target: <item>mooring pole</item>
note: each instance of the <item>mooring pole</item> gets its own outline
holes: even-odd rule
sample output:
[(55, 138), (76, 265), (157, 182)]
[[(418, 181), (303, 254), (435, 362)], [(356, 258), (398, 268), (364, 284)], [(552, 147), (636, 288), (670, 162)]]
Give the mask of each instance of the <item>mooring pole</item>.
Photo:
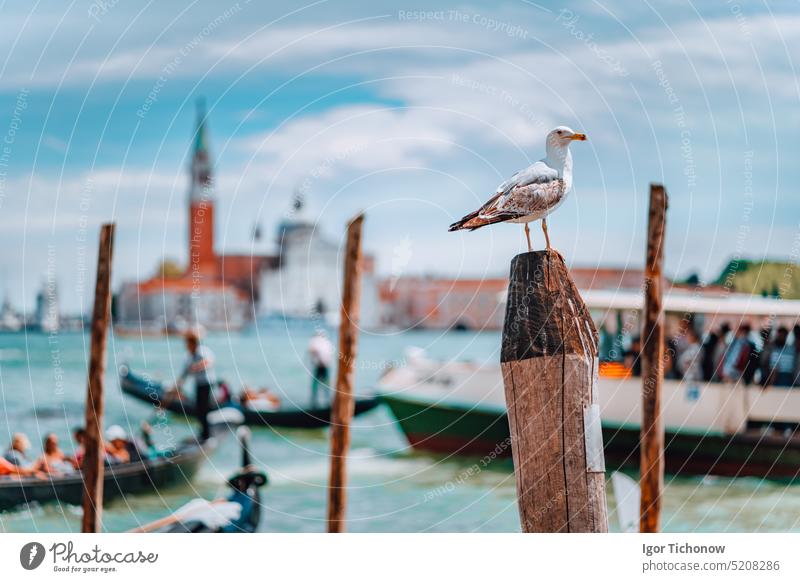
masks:
[(83, 486), (83, 513), (81, 531), (85, 533), (95, 533), (101, 531), (104, 468), (103, 449), (104, 380), (107, 333), (111, 308), (111, 296), (110, 285), (113, 249), (114, 223), (102, 225), (99, 242), (95, 293), (91, 329), (91, 349), (88, 376), (88, 384), (85, 415), (85, 425), (86, 435), (84, 447), (85, 452), (82, 466)]
[(335, 390), (331, 416), (331, 459), (328, 498), (327, 519), (329, 533), (339, 533), (344, 530), (346, 503), (346, 459), (350, 442), (350, 423), (354, 413), (353, 385), (358, 333), (360, 290), (360, 283), (362, 260), (361, 244), (364, 215), (359, 213), (348, 225), (346, 247), (344, 260), (343, 293), (339, 334), (339, 357)]
[(511, 434), (511, 441), (522, 530), (526, 532), (606, 532), (608, 527), (604, 475), (605, 470), (598, 398), (598, 341), (595, 326), (561, 256), (557, 252), (538, 251), (518, 255), (512, 261), (501, 353), (501, 361)]
[(668, 199), (664, 186), (651, 183), (650, 192), (645, 274), (644, 305), (644, 316), (642, 334), (642, 420), (640, 436), (640, 533), (658, 532), (660, 525), (661, 495), (664, 473), (664, 430), (660, 411), (661, 389), (663, 380), (664, 336), (662, 300), (662, 273), (666, 215)]

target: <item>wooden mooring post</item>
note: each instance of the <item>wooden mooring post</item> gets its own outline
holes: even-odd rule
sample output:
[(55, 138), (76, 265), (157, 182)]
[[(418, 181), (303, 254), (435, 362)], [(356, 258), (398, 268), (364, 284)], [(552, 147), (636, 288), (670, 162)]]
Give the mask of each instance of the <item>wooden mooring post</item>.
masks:
[(95, 533), (101, 530), (104, 468), (103, 449), (104, 381), (107, 336), (111, 307), (111, 295), (110, 284), (112, 263), (114, 232), (114, 223), (102, 225), (99, 242), (95, 294), (91, 327), (91, 344), (85, 417), (85, 451), (82, 468), (83, 484), (83, 513), (81, 529), (82, 533)]
[(336, 383), (331, 415), (331, 428), (330, 433), (331, 445), (327, 516), (327, 528), (329, 533), (339, 533), (344, 531), (346, 507), (346, 459), (350, 442), (350, 425), (354, 411), (353, 387), (354, 381), (354, 367), (357, 350), (362, 254), (361, 245), (364, 214), (359, 214), (348, 224), (343, 277), (343, 293), (339, 334), (339, 347)]
[(640, 533), (658, 532), (660, 525), (661, 496), (664, 474), (664, 430), (660, 410), (661, 392), (664, 370), (664, 336), (662, 298), (662, 272), (666, 217), (668, 198), (663, 185), (651, 184), (650, 192), (644, 292), (644, 313), (642, 333), (642, 419), (640, 437)]
[(563, 259), (556, 251), (538, 251), (518, 255), (512, 260), (506, 313), (502, 341), (501, 362), (511, 433), (511, 441), (522, 530), (526, 532), (606, 532), (608, 527), (605, 488), (603, 447), (598, 398), (598, 337), (593, 321), (571, 278)]

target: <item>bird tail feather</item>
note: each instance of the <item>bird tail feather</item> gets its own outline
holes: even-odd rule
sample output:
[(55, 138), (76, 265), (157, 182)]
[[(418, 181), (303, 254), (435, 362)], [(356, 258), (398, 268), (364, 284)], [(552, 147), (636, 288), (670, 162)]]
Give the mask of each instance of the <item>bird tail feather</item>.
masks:
[(467, 229), (471, 231), (485, 226), (506, 220), (506, 218), (501, 216), (493, 217), (481, 217), (477, 211), (467, 215), (460, 220), (450, 225), (448, 231), (451, 232), (459, 230)]

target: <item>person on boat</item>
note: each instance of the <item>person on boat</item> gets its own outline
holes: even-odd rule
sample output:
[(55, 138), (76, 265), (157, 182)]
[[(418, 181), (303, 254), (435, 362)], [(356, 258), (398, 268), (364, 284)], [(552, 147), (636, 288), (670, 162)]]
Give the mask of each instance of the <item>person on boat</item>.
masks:
[(153, 430), (151, 425), (145, 420), (143, 420), (140, 425), (140, 433), (141, 437), (140, 442), (137, 446), (139, 447), (139, 452), (144, 451), (148, 457), (149, 457), (158, 451), (153, 438)]
[(334, 349), (333, 345), (328, 338), (324, 330), (319, 329), (309, 342), (308, 349), (309, 357), (312, 370), (311, 399), (311, 408), (317, 408), (318, 393), (323, 392), (323, 400), (331, 401), (328, 389), (329, 374), (329, 370), (332, 364)]
[(755, 344), (750, 338), (751, 326), (745, 323), (739, 326), (729, 348), (725, 353), (723, 363), (723, 377), (726, 382), (737, 383), (741, 381), (748, 385), (752, 380), (757, 366), (758, 359), (758, 355)]
[(30, 464), (27, 453), (31, 446), (28, 437), (23, 433), (16, 433), (12, 436), (12, 440), (8, 450), (3, 457), (6, 461), (16, 466), (24, 466)]
[(112, 425), (107, 429), (105, 437), (109, 447), (108, 452), (115, 463), (124, 463), (137, 462), (142, 460), (142, 455), (139, 446), (134, 440), (130, 438), (124, 428), (119, 425)]
[(731, 329), (729, 324), (725, 322), (720, 327), (718, 331), (711, 331), (705, 341), (703, 351), (703, 361), (702, 366), (703, 370), (704, 380), (710, 382), (720, 382), (722, 374), (721, 368), (724, 353), (727, 347), (727, 338)]
[(178, 381), (177, 386), (179, 390), (187, 378), (191, 376), (194, 380), (195, 388), (195, 411), (197, 418), (201, 425), (201, 440), (207, 440), (211, 435), (210, 428), (207, 418), (211, 406), (210, 402), (212, 387), (216, 382), (214, 371), (214, 356), (210, 349), (200, 343), (200, 334), (195, 331), (188, 331), (185, 336), (185, 344), (188, 354), (188, 358), (184, 369)]
[(0, 477), (12, 477), (16, 476), (21, 477), (36, 475), (37, 471), (33, 468), (30, 468), (17, 465), (9, 461), (5, 457), (0, 457)]
[(698, 334), (694, 327), (690, 326), (686, 329), (685, 338), (685, 345), (678, 359), (678, 365), (683, 375), (683, 380), (690, 383), (696, 383), (703, 380), (702, 353), (703, 348)]
[(792, 386), (800, 386), (800, 324), (794, 325), (792, 330), (793, 346), (795, 354), (795, 366), (793, 376)]
[(761, 356), (762, 382), (763, 386), (792, 386), (795, 378), (796, 352), (793, 346), (788, 345), (789, 330), (781, 325), (777, 330), (773, 339), (766, 344)]
[(688, 346), (688, 338), (689, 330), (693, 330), (694, 326), (693, 322), (693, 318), (690, 313), (689, 316), (681, 319), (678, 324), (678, 328), (675, 334), (667, 340), (665, 352), (665, 376), (680, 380), (684, 375), (686, 370), (682, 368), (682, 357), (684, 352)]
[(280, 409), (281, 402), (279, 397), (267, 388), (255, 389), (245, 386), (241, 395), (241, 402), (244, 407), (263, 412), (273, 412)]
[[(73, 439), (76, 445), (72, 456), (68, 458), (69, 461), (76, 470), (80, 470), (85, 456), (85, 446), (87, 435), (86, 430), (82, 427), (76, 427), (72, 432)], [(106, 442), (102, 442), (104, 459), (108, 462), (110, 451), (110, 445)]]
[(227, 382), (223, 381), (219, 381), (214, 396), (218, 404), (221, 405), (229, 403), (233, 399), (233, 394), (231, 389)]
[(625, 367), (631, 371), (631, 375), (635, 377), (640, 377), (642, 373), (641, 350), (641, 341), (639, 336), (632, 338), (630, 348), (625, 352), (624, 357)]
[(43, 444), (43, 453), (33, 466), (34, 470), (50, 475), (61, 475), (74, 472), (74, 467), (65, 453), (61, 450), (57, 436), (53, 433), (49, 433), (45, 438)]
[(86, 430), (82, 427), (78, 427), (73, 430), (72, 436), (76, 446), (73, 455), (70, 460), (73, 466), (76, 470), (80, 470), (85, 456)]

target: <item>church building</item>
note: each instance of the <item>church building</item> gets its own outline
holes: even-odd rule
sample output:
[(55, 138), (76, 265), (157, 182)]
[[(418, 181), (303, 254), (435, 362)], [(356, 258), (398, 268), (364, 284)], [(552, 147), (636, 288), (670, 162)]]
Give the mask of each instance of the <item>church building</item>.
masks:
[(215, 196), (212, 164), (208, 144), (206, 111), (201, 102), (198, 106), (197, 122), (189, 171), (190, 177), (188, 197), (187, 265), (180, 277), (160, 272), (145, 281), (124, 284), (117, 299), (116, 319), (118, 327), (140, 329), (160, 333), (199, 325), (209, 330), (239, 330), (253, 317), (253, 306), (258, 300), (259, 271), (270, 261), (269, 257), (246, 255), (220, 255), (216, 253), (214, 240)]
[[(124, 283), (116, 299), (115, 324), (117, 331), (160, 333), (180, 330), (199, 325), (211, 331), (236, 331), (256, 319), (312, 319), (322, 316), (327, 323), (337, 324), (341, 295), (341, 245), (321, 234), (319, 225), (308, 218), (302, 197), (296, 195), (290, 215), (279, 224), (274, 253), (218, 254), (215, 244), (215, 192), (212, 162), (209, 149), (206, 112), (201, 102), (198, 109), (189, 173), (187, 247), (187, 265), (180, 274), (159, 272), (145, 281)], [(362, 272), (361, 323), (363, 327), (372, 327), (378, 324), (378, 296), (373, 257), (365, 253)]]
[[(302, 195), (296, 194), (290, 215), (279, 224), (277, 234), (278, 255), (276, 263), (263, 271), (261, 285), (264, 296), (259, 308), (260, 317), (265, 320), (274, 318), (304, 320), (320, 318), (328, 325), (338, 325), (342, 288), (343, 245), (329, 238), (322, 232), (321, 225), (308, 218)], [(364, 252), (361, 279), (360, 310), (360, 326), (372, 329), (378, 322), (378, 289), (374, 270), (374, 257)]]

